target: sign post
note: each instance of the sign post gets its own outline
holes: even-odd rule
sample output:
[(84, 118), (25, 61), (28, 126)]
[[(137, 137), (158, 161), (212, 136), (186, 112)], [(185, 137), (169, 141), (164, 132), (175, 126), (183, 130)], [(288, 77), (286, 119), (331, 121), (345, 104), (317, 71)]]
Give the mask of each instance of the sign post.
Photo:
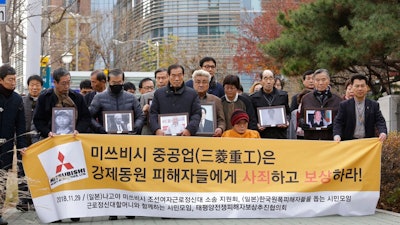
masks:
[(5, 23), (6, 21), (6, 0), (0, 0), (0, 23)]

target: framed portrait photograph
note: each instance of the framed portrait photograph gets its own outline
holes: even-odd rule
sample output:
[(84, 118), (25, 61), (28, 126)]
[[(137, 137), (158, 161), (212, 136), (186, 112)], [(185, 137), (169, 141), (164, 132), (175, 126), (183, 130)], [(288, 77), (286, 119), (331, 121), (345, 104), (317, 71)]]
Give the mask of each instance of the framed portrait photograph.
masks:
[(279, 125), (285, 125), (287, 124), (287, 120), (285, 110), (285, 106), (271, 106), (269, 107), (258, 107), (257, 110), (258, 120), (260, 125), (264, 127), (275, 127)]
[(201, 110), (202, 114), (200, 122), (198, 132), (197, 130), (197, 135), (202, 136), (211, 136), (213, 135), (216, 128), (217, 121), (216, 116), (216, 109), (214, 104), (212, 103), (204, 103), (202, 104), (201, 105)]
[(103, 111), (103, 119), (105, 131), (108, 133), (115, 134), (121, 134), (128, 133), (132, 131), (133, 131), (134, 125), (134, 112), (132, 111)]
[(153, 98), (148, 98), (147, 101), (147, 105), (148, 103), (150, 107), (151, 106)]
[(158, 117), (159, 123), (162, 130), (165, 134), (166, 135), (176, 136), (180, 136), (185, 128), (187, 127), (188, 123), (188, 113), (178, 113), (176, 114), (159, 114)]
[(313, 109), (306, 109), (305, 112), (305, 117), (304, 119), (311, 130), (320, 130), (327, 129), (328, 125), (332, 124), (333, 120), (332, 109), (315, 108)]
[(70, 134), (74, 133), (75, 127), (75, 118), (76, 116), (74, 107), (53, 107), (52, 110), (52, 133), (59, 135), (66, 134)]
[(149, 105), (149, 108), (147, 112), (146, 113), (147, 124), (150, 124), (150, 118), (149, 113), (150, 115), (150, 109), (153, 99), (154, 98), (148, 98), (146, 103)]

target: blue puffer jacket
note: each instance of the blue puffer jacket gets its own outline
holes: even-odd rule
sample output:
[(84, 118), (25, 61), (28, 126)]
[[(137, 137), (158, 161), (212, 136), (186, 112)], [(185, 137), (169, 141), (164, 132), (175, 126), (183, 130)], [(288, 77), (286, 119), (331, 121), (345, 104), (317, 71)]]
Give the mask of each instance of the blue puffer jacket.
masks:
[[(132, 94), (123, 90), (117, 94), (112, 93), (109, 88), (105, 92), (99, 93), (95, 95), (89, 107), (89, 110), (92, 117), (92, 127), (96, 133), (105, 133), (105, 130), (103, 126), (103, 118), (102, 111), (134, 111), (134, 128), (133, 133), (140, 134), (144, 123), (145, 118), (139, 103), (135, 95)], [(97, 121), (93, 118), (98, 118), (98, 121)]]

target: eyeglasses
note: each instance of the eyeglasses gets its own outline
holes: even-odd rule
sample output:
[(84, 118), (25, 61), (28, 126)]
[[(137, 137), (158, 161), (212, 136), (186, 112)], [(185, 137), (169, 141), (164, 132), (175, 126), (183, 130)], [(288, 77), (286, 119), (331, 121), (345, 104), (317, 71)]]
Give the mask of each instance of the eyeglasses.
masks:
[(146, 86), (144, 87), (143, 88), (143, 89), (148, 90), (153, 90), (154, 88), (154, 86)]
[(70, 86), (71, 85), (71, 81), (64, 81), (62, 82), (58, 82), (59, 85), (64, 86)]
[(214, 69), (217, 67), (214, 65), (204, 65), (203, 68), (208, 69)]

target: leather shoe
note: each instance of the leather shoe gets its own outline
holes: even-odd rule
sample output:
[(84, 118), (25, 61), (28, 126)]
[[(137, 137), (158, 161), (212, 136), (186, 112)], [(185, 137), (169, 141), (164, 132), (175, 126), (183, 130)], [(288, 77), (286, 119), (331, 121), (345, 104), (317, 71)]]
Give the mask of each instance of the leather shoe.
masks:
[(62, 221), (63, 220), (59, 220), (51, 222), (52, 223), (61, 223)]
[(118, 220), (118, 217), (116, 216), (109, 216), (109, 220)]
[(80, 220), (80, 218), (71, 218), (70, 217), (71, 221), (75, 222), (79, 222)]
[(8, 222), (5, 220), (0, 216), (0, 225), (8, 225)]

